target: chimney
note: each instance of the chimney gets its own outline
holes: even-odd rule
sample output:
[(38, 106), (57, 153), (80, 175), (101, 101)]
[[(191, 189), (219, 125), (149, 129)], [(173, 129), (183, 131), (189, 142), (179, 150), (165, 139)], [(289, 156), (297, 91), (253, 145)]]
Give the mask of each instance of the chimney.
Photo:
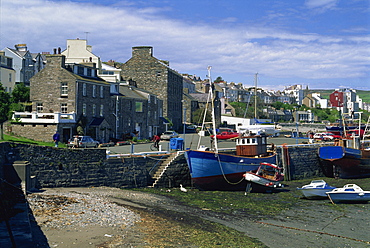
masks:
[(136, 47), (133, 47), (132, 50), (132, 57), (152, 57), (153, 55), (153, 47), (149, 46), (140, 46)]
[(51, 55), (49, 54), (44, 55), (46, 56), (47, 63), (47, 67), (60, 68), (65, 68), (65, 55), (57, 54), (53, 54)]
[(27, 51), (27, 45), (25, 44), (18, 44), (16, 45), (15, 46), (16, 50), (19, 51), (23, 51), (23, 52)]

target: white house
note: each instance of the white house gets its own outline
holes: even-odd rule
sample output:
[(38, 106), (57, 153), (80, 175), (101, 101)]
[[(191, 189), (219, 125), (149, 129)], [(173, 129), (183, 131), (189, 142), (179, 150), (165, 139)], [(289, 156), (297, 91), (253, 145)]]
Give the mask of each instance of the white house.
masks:
[(75, 64), (84, 63), (95, 63), (97, 68), (99, 69), (98, 76), (108, 82), (120, 82), (120, 74), (121, 70), (103, 63), (102, 63), (100, 58), (92, 52), (92, 46), (87, 44), (87, 40), (83, 39), (67, 39), (67, 48), (60, 53), (66, 56), (66, 64), (70, 64), (77, 63)]
[(12, 92), (15, 86), (15, 71), (13, 68), (13, 60), (11, 57), (5, 56), (5, 52), (4, 51), (0, 51), (0, 81), (5, 89), (5, 92), (10, 93)]
[(27, 45), (25, 44), (17, 44), (14, 49), (8, 47), (4, 48), (5, 56), (11, 57), (13, 60), (13, 70), (14, 68), (16, 74), (15, 77), (15, 83), (19, 83), (23, 82), (26, 86), (29, 86), (30, 80), (30, 78), (34, 76), (35, 74), (34, 64), (35, 65), (32, 55), (27, 49)]

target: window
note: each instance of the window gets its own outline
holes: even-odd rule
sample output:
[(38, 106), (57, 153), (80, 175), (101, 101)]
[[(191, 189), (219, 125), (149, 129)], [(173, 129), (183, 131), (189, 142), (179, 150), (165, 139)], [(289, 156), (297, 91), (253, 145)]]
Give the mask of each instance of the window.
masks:
[(68, 113), (67, 104), (68, 103), (61, 103), (61, 113)]
[(104, 96), (104, 90), (103, 86), (100, 86), (100, 97), (103, 98)]
[(13, 74), (9, 73), (9, 82), (12, 82), (12, 75)]
[(96, 106), (94, 103), (93, 106), (92, 114), (95, 118), (96, 114)]
[(143, 103), (141, 102), (135, 102), (135, 112), (143, 112)]
[(83, 94), (82, 92), (83, 96), (86, 96), (86, 83), (84, 83), (83, 86)]
[(43, 103), (37, 103), (36, 106), (36, 112), (40, 113), (43, 112)]
[(82, 108), (83, 114), (83, 116), (86, 116), (86, 105), (84, 102), (83, 106), (83, 110)]
[(87, 70), (87, 76), (91, 77), (92, 73), (90, 72), (92, 71), (89, 67)]
[(61, 96), (68, 96), (68, 83), (64, 82), (62, 82), (61, 85)]
[(100, 108), (100, 116), (103, 117), (103, 105), (101, 105)]
[(93, 91), (92, 95), (95, 99), (96, 95), (96, 85), (93, 85)]
[(82, 75), (84, 75), (84, 67), (78, 67), (77, 74)]

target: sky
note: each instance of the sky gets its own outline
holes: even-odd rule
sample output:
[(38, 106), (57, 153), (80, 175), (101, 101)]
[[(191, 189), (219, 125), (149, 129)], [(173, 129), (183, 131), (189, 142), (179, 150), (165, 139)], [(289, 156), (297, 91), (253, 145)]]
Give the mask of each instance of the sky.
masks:
[(300, 84), (311, 89), (328, 89), (351, 88), (359, 90), (370, 90), (370, 0), (364, 0), (188, 0), (0, 0), (0, 49), (26, 43), (29, 50), (33, 53), (50, 52), (59, 47), (65, 50), (67, 39), (86, 39), (92, 47), (92, 51), (104, 61), (113, 60), (123, 63), (131, 58), (133, 46), (152, 46), (154, 58), (169, 61), (171, 68), (177, 71), (206, 78), (208, 65), (212, 67), (210, 76), (213, 80), (219, 77), (228, 82), (241, 83), (248, 87), (255, 85), (255, 74), (258, 73), (258, 86), (268, 90), (280, 90), (292, 85)]

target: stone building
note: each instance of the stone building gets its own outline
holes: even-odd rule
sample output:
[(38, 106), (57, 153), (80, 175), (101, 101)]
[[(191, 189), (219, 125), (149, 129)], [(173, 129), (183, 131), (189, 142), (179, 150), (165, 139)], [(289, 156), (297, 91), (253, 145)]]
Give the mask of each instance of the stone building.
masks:
[(164, 126), (160, 120), (159, 116), (162, 111), (162, 100), (158, 99), (157, 96), (145, 90), (129, 85), (120, 84), (119, 89), (119, 94), (116, 98), (117, 114), (118, 117), (117, 122), (117, 128), (118, 138), (123, 139), (128, 139), (136, 130), (138, 139), (144, 139), (151, 138), (153, 135), (164, 131)]
[(132, 47), (132, 57), (125, 63), (121, 67), (121, 75), (123, 79), (135, 81), (138, 88), (141, 88), (153, 93), (159, 97), (163, 102), (163, 116), (169, 119), (173, 124), (172, 128), (176, 130), (181, 130), (182, 120), (182, 111), (183, 79), (182, 75), (169, 67), (168, 62), (165, 62), (153, 57), (153, 48), (149, 46)]
[(110, 84), (106, 82), (97, 76), (97, 69), (94, 63), (86, 64), (66, 64), (64, 55), (58, 54), (46, 55), (47, 61), (46, 67), (33, 77), (30, 82), (30, 99), (32, 102), (32, 113), (15, 113), (13, 119), (18, 120), (12, 123), (12, 128), (14, 132), (24, 137), (46, 141), (50, 141), (53, 133), (57, 130), (61, 133), (63, 143), (77, 133), (77, 127), (80, 126), (84, 135), (89, 135), (101, 142), (107, 142), (114, 134), (113, 128), (114, 122), (112, 110), (112, 103), (110, 95)]

